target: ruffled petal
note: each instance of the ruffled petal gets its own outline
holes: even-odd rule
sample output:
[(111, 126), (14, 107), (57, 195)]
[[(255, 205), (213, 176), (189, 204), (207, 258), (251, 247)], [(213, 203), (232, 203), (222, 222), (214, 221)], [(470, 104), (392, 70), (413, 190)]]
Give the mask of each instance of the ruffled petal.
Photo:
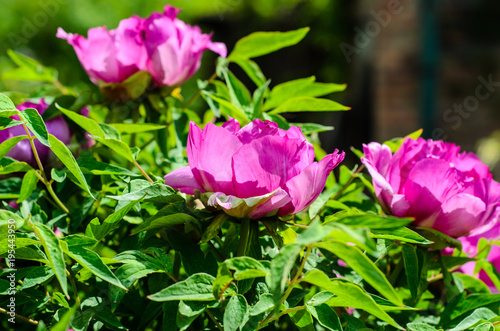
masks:
[(164, 176), (165, 184), (173, 188), (178, 190), (183, 193), (194, 195), (196, 189), (204, 192), (203, 188), (199, 185), (194, 176), (189, 166), (185, 166), (178, 169)]
[(303, 168), (302, 153), (305, 146), (305, 142), (300, 142), (294, 139), (287, 139), (282, 137), (266, 135), (247, 144), (242, 146), (234, 156), (232, 165), (234, 176), (233, 182), (237, 196), (244, 198), (266, 194), (280, 187), (284, 187), (285, 183), (299, 172), (296, 168)]
[(321, 161), (312, 163), (307, 167), (298, 175), (286, 182), (285, 189), (291, 197), (291, 202), (278, 211), (278, 215), (285, 215), (297, 213), (309, 206), (319, 195), (324, 188), (328, 176), (333, 169), (346, 157), (344, 151), (339, 154), (337, 149), (333, 154), (330, 154), (324, 157)]

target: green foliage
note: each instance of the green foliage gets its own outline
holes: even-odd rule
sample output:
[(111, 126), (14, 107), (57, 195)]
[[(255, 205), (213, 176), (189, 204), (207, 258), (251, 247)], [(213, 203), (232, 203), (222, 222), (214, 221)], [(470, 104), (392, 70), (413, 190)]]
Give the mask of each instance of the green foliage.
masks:
[[(500, 297), (477, 278), (454, 272), (464, 263), (477, 260), (476, 269), (487, 273), (499, 289), (500, 275), (486, 258), (494, 242), (480, 241), (476, 259), (463, 255), (458, 241), (434, 230), (412, 227), (412, 219), (387, 215), (374, 196), (375, 192), (370, 180), (358, 167), (341, 166), (338, 173), (329, 177), (325, 190), (305, 212), (289, 217), (270, 216), (258, 220), (236, 219), (207, 205), (206, 197), (198, 191), (192, 196), (182, 194), (165, 185), (162, 176), (186, 164), (189, 127), (191, 120), (200, 126), (234, 117), (242, 126), (256, 119), (276, 121), (285, 130), (292, 125), (280, 114), (303, 111), (342, 111), (350, 109), (326, 97), (330, 94), (343, 91), (346, 85), (316, 82), (316, 77), (301, 78), (273, 86), (253, 59), (296, 44), (305, 37), (309, 28), (286, 32), (256, 32), (238, 41), (227, 59), (218, 59), (216, 73), (207, 80), (198, 80), (198, 89), (187, 102), (180, 88), (141, 90), (132, 101), (107, 102), (64, 86), (57, 79), (57, 72), (13, 51), (8, 54), (18, 67), (3, 74), (4, 78), (38, 81), (43, 86), (35, 95), (51, 97), (51, 104), (42, 117), (33, 108), (18, 112), (11, 99), (0, 93), (0, 126), (2, 130), (22, 124), (33, 136), (15, 136), (0, 143), (0, 175), (0, 199), (14, 199), (18, 206), (4, 202), (0, 214), (0, 256), (4, 258), (0, 275), (0, 304), (7, 303), (11, 282), (7, 275), (16, 268), (15, 288), (19, 315), (37, 322), (37, 329), (188, 330), (216, 329), (233, 330), (362, 330), (493, 330), (499, 320)], [(6, 155), (23, 139), (38, 140), (55, 154), (48, 164), (18, 162)], [(67, 146), (48, 131), (45, 121), (62, 115), (76, 134)], [(334, 128), (314, 123), (295, 123), (315, 146), (316, 159), (323, 156), (316, 134)], [(203, 115), (190, 108), (199, 95), (206, 101), (206, 111)], [(87, 134), (95, 144), (89, 149), (80, 148), (80, 143)], [(385, 142), (393, 151), (400, 147), (402, 139)], [(453, 255), (444, 255), (439, 251), (447, 247), (458, 248)], [(91, 109), (89, 117), (78, 114), (84, 105)], [(252, 89), (243, 84), (249, 79), (256, 85)], [(8, 117), (20, 114), (20, 122)], [(148, 83), (149, 77), (134, 77)], [(409, 135), (416, 139), (422, 131)], [(233, 64), (243, 71), (232, 71)], [(236, 77), (238, 72), (249, 77)]]

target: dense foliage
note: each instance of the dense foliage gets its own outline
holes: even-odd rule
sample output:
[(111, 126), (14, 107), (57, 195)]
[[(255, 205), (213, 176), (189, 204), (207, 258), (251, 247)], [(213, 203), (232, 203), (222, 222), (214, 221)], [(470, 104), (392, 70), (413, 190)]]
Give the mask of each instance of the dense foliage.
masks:
[[(282, 113), (317, 111), (345, 111), (350, 109), (324, 96), (344, 90), (346, 85), (316, 82), (314, 75), (273, 86), (253, 59), (298, 43), (306, 36), (308, 28), (285, 32), (257, 32), (241, 39), (225, 58), (225, 46), (175, 18), (176, 10), (168, 6), (164, 13), (156, 13), (147, 19), (129, 19), (123, 33), (100, 30), (86, 38), (59, 31), (59, 36), (70, 41), (88, 74), (103, 93), (98, 95), (60, 84), (56, 71), (12, 50), (8, 55), (18, 67), (5, 74), (11, 79), (37, 82), (40, 86), (35, 92), (7, 91), (0, 95), (0, 216), (0, 253), (1, 257), (0, 302), (3, 329), (72, 330), (216, 330), (359, 330), (363, 329), (454, 330), (492, 330), (500, 322), (500, 276), (495, 266), (498, 250), (500, 189), (485, 166), (472, 154), (460, 154), (457, 146), (419, 139), (420, 130), (398, 140), (366, 145), (363, 151), (351, 149), (364, 163), (351, 169), (341, 164), (343, 152), (326, 153), (322, 150), (316, 133), (333, 129), (316, 123), (288, 123)], [(211, 49), (224, 56), (218, 58), (215, 73), (208, 79), (198, 81), (198, 92), (184, 96), (181, 86), (199, 66), (204, 49)], [(254, 85), (248, 89), (232, 71), (238, 66)], [(190, 109), (197, 97), (206, 101), (206, 110)], [(148, 46), (133, 53), (137, 33)], [(366, 165), (373, 179), (363, 172)]]

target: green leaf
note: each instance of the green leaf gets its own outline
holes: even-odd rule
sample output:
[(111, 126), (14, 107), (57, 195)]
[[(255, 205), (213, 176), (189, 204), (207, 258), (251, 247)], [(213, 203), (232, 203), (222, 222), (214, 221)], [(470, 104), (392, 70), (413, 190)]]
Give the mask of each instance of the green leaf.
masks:
[[(241, 125), (246, 125), (249, 121), (249, 119), (245, 113), (240, 109), (234, 105), (230, 102), (215, 94), (207, 91), (202, 91), (202, 95), (206, 98), (207, 102), (212, 110), (214, 111), (214, 114), (221, 113), (224, 115), (234, 118), (239, 121)], [(210, 100), (215, 101), (218, 105), (209, 102)]]
[(78, 307), (78, 304), (75, 304), (72, 308), (65, 312), (63, 316), (59, 321), (58, 323), (51, 327), (50, 331), (65, 331), (69, 329), (70, 327), (71, 320), (73, 319), (73, 315), (74, 315)]
[(51, 180), (52, 178), (55, 182), (62, 183), (66, 178), (66, 171), (64, 168), (59, 170), (55, 168), (52, 168), (51, 171)]
[(2, 159), (17, 143), (29, 137), (26, 135), (22, 135), (20, 136), (15, 136), (4, 141), (0, 144), (0, 159)]
[(268, 54), (283, 48), (295, 45), (303, 39), (309, 30), (309, 28), (308, 27), (286, 32), (255, 32), (239, 40), (231, 53), (228, 57), (229, 60), (240, 57), (243, 58), (253, 58)]
[(251, 120), (253, 120), (260, 117), (262, 112), (262, 103), (266, 92), (267, 92), (269, 84), (270, 84), (270, 80), (267, 81), (261, 85), (254, 91), (252, 99), (252, 107), (253, 109), (251, 115)]
[(121, 140), (121, 136), (119, 132), (113, 127), (107, 124), (103, 123), (98, 123), (98, 124), (104, 133), (104, 138), (109, 139)]
[(189, 301), (188, 302), (180, 301), (178, 307), (177, 311), (176, 324), (180, 331), (186, 330), (193, 321), (202, 313), (207, 309), (207, 305), (203, 302)]
[(0, 175), (8, 174), (18, 172), (26, 172), (34, 169), (31, 166), (24, 162), (18, 162), (8, 157), (4, 157), (3, 159), (0, 159)]
[(39, 266), (35, 267), (29, 271), (23, 280), (21, 290), (27, 289), (37, 285), (42, 284), (50, 279), (55, 275), (53, 269), (48, 266)]
[(406, 138), (417, 139), (420, 137), (423, 131), (424, 130), (420, 129), (408, 135), (403, 138), (397, 138), (387, 141), (386, 140), (383, 144), (388, 146), (391, 150), (392, 153), (395, 153), (400, 147), (403, 143)]
[(249, 313), (250, 316), (256, 316), (265, 312), (269, 311), (274, 308), (274, 302), (272, 294), (268, 293), (265, 293), (259, 297), (259, 301), (253, 306)]
[[(19, 232), (15, 234), (16, 238), (15, 239), (15, 248), (17, 249), (28, 246), (38, 244), (42, 244), (38, 241), (30, 238), (24, 237), (20, 237), (22, 236), (26, 236), (26, 234), (20, 233)], [(6, 237), (0, 240), (0, 255), (5, 253), (12, 249), (12, 241), (9, 241), (8, 237)], [(5, 227), (5, 232), (3, 233), (8, 234), (7, 226), (4, 226), (4, 224), (0, 225), (0, 230), (4, 230), (3, 228)]]
[(326, 303), (328, 306), (345, 307), (351, 307), (364, 310), (369, 313), (397, 328), (403, 331), (403, 328), (399, 325), (362, 289), (359, 286), (336, 279), (331, 281), (324, 272), (317, 270), (310, 270), (301, 280), (317, 286), (326, 290), (336, 295)]
[(420, 281), (420, 274), (417, 254), (416, 251), (416, 247), (411, 245), (402, 245), (402, 250), (407, 281), (408, 285), (412, 298), (416, 300), (418, 297), (418, 289)]
[(486, 307), (491, 304), (496, 304), (500, 303), (500, 294), (481, 294), (483, 293), (476, 294), (476, 293), (466, 296), (465, 292), (461, 292), (460, 294), (455, 297), (446, 305), (444, 310), (441, 315), (440, 325), (447, 325), (451, 321), (459, 318), (466, 314), (470, 314), (470, 312), (478, 308)]
[(10, 98), (6, 95), (2, 93), (0, 93), (0, 111), (6, 111), (15, 110), (17, 114), (17, 112), (18, 112), (15, 105)]
[(242, 68), (248, 76), (255, 84), (257, 86), (262, 86), (266, 81), (266, 79), (259, 66), (253, 61), (249, 59), (241, 58), (233, 58), (232, 61)]
[(35, 171), (34, 169), (29, 171), (24, 175), (21, 187), (20, 194), (19, 198), (17, 199), (17, 203), (20, 203), (25, 200), (32, 194), (35, 189), (39, 179), (37, 175), (36, 174), (36, 169)]
[(57, 109), (58, 109), (65, 115), (81, 127), (86, 131), (92, 135), (97, 137), (104, 138), (104, 133), (98, 123), (91, 119), (85, 116), (81, 115), (77, 113), (63, 108), (56, 104)]
[(202, 301), (213, 301), (215, 299), (212, 293), (212, 285), (215, 279), (215, 277), (211, 275), (203, 273), (197, 273), (187, 278), (186, 280), (178, 282), (154, 294), (147, 296), (150, 300), (159, 302), (168, 301), (179, 300)]
[(288, 100), (280, 105), (276, 108), (269, 112), (269, 114), (275, 114), (291, 112), (330, 111), (345, 111), (351, 108), (342, 105), (334, 101), (328, 99), (324, 99), (309, 97), (295, 97)]
[(223, 320), (224, 330), (231, 331), (235, 331), (242, 327), (247, 313), (249, 308), (246, 300), (244, 296), (237, 294), (239, 295), (232, 296), (227, 305), (224, 313)]
[(2, 79), (13, 80), (38, 81), (40, 82), (53, 83), (57, 76), (57, 73), (54, 69), (46, 67), (42, 65), (37, 61), (33, 59), (9, 49), (7, 52), (8, 55), (14, 63), (18, 65), (19, 67), (3, 73), (1, 75)]
[(139, 133), (151, 131), (154, 131), (167, 128), (165, 127), (167, 126), (163, 125), (146, 123), (136, 123), (132, 124), (126, 123), (111, 123), (113, 124), (108, 124), (117, 130), (120, 134), (126, 134)]
[(167, 228), (165, 231), (169, 242), (174, 250), (178, 252), (181, 256), (181, 260), (187, 274), (191, 275), (203, 272), (212, 275), (216, 275), (218, 267), (217, 262), (211, 253), (205, 254), (200, 248), (200, 246), (192, 242), (188, 237), (181, 233)]
[(42, 144), (51, 148), (51, 144), (49, 140), (49, 134), (46, 127), (44, 122), (41, 116), (37, 110), (33, 108), (27, 108), (19, 112), (19, 116), (24, 120), (24, 122), (28, 128), (36, 137)]
[(54, 153), (61, 161), (66, 167), (75, 177), (80, 184), (82, 188), (83, 188), (88, 192), (91, 197), (95, 199), (91, 192), (89, 187), (83, 174), (71, 152), (66, 146), (66, 145), (54, 136), (50, 134), (49, 139), (51, 145), (51, 149)]
[(45, 225), (40, 223), (32, 223), (36, 234), (43, 246), (49, 262), (58, 280), (65, 295), (69, 300), (69, 295), (67, 289), (67, 280), (65, 264), (61, 244), (58, 239), (55, 235), (52, 230)]
[(353, 215), (345, 214), (345, 216), (341, 216), (339, 217), (335, 215), (327, 216), (325, 220), (326, 223), (333, 221), (353, 227), (365, 227), (371, 230), (391, 230), (401, 228), (409, 224), (413, 221), (413, 218), (400, 218), (392, 216), (380, 215), (369, 213), (362, 213), (364, 214)]
[(276, 85), (272, 90), (268, 99), (267, 99), (263, 109), (267, 111), (280, 105), (293, 97), (317, 97), (326, 95), (330, 93), (337, 92), (345, 90), (346, 86), (345, 84), (319, 83), (315, 83), (315, 76), (310, 76), (312, 77), (303, 78), (290, 81)]
[(425, 238), (414, 231), (407, 228), (400, 228), (398, 229), (394, 229), (389, 232), (380, 230), (373, 230), (372, 236), (373, 238), (393, 240), (394, 241), (398, 241), (415, 244), (421, 244), (425, 245), (432, 244), (433, 242)]
[(320, 124), (312, 123), (292, 123), (296, 126), (299, 127), (304, 135), (309, 135), (313, 133), (326, 132), (334, 130), (334, 126), (325, 126)]
[(94, 222), (90, 222), (86, 228), (85, 235), (92, 237), (99, 241), (105, 237), (108, 233), (118, 226), (120, 222), (123, 218), (134, 206), (141, 198), (140, 199), (131, 201), (126, 205), (107, 217), (102, 224), (99, 224), (99, 221)]
[(271, 292), (273, 296), (275, 303), (276, 309), (279, 309), (278, 304), (280, 300), (288, 279), (289, 274), (295, 264), (295, 261), (302, 250), (301, 246), (297, 244), (289, 244), (291, 245), (284, 246), (276, 256), (272, 259), (271, 264), (271, 275), (270, 282)]
[(443, 249), (449, 247), (456, 248), (462, 251), (462, 246), (461, 242), (457, 239), (449, 236), (441, 232), (431, 228), (417, 227), (415, 230), (426, 238), (432, 240), (432, 244), (428, 245), (428, 247), (438, 250)]
[(2, 117), (2, 114), (0, 110), (0, 131), (3, 130), (20, 125), (24, 124), (22, 123), (24, 122), (20, 121), (5, 117)]
[(433, 327), (427, 324), (423, 323), (408, 323), (407, 326), (407, 330), (410, 331), (435, 331), (437, 330)]
[(215, 217), (214, 217), (205, 230), (200, 241), (200, 245), (208, 242), (212, 239), (217, 236), (223, 225), (228, 219), (229, 217), (226, 213), (222, 212), (221, 212)]
[(72, 246), (68, 245), (66, 252), (70, 257), (76, 261), (81, 265), (89, 269), (93, 274), (102, 279), (116, 286), (126, 290), (127, 288), (123, 286), (116, 276), (112, 273), (108, 266), (102, 261), (100, 257), (97, 253), (86, 248), (81, 246)]
[[(128, 201), (142, 199), (146, 201), (156, 202), (161, 203), (167, 203), (172, 201), (171, 196), (175, 196), (175, 190), (163, 184), (157, 183), (152, 184), (148, 183), (148, 186), (146, 186), (137, 191), (116, 196), (106, 196), (109, 198), (120, 201)], [(177, 198), (175, 200), (179, 201)]]
[(477, 325), (481, 322), (487, 321), (493, 318), (499, 316), (489, 309), (485, 308), (478, 308), (468, 316), (461, 321), (457, 326), (448, 331), (460, 331), (465, 330)]
[(474, 329), (474, 331), (494, 331), (495, 329), (494, 325), (490, 322), (485, 322), (477, 325)]
[(95, 175), (122, 175), (134, 177), (141, 176), (125, 168), (120, 167), (113, 165), (97, 161), (95, 158), (89, 157), (84, 158), (80, 157), (77, 161), (80, 168), (84, 171), (85, 169)]
[(229, 70), (224, 70), (223, 73), (226, 84), (230, 95), (230, 102), (240, 109), (245, 111), (245, 108), (250, 106), (251, 102), (251, 98), (250, 94), (248, 90), (241, 81), (239, 81)]
[(135, 158), (133, 153), (130, 148), (127, 144), (119, 140), (111, 138), (101, 138), (96, 136), (92, 136), (95, 140), (110, 148), (113, 152), (123, 157), (132, 163), (135, 162)]
[(327, 305), (323, 303), (323, 304), (316, 306), (306, 305), (307, 309), (312, 315), (322, 326), (328, 330), (337, 331), (339, 330), (342, 331), (342, 327), (338, 316), (334, 310)]
[(489, 289), (487, 285), (483, 282), (477, 278), (460, 272), (457, 272), (452, 275), (455, 279), (456, 282), (457, 278), (463, 285), (464, 289), (467, 289), (469, 292), (474, 293), (478, 293), (491, 294)]
[(298, 328), (301, 331), (315, 331), (316, 329), (314, 326), (314, 322), (311, 314), (308, 310), (304, 309), (301, 309), (303, 310), (300, 310), (289, 313), (290, 318)]
[(344, 261), (367, 282), (394, 304), (403, 307), (404, 305), (401, 299), (385, 276), (371, 260), (356, 247), (348, 245), (344, 243), (332, 241), (327, 241), (315, 244), (316, 247), (322, 248), (327, 250), (334, 254)]

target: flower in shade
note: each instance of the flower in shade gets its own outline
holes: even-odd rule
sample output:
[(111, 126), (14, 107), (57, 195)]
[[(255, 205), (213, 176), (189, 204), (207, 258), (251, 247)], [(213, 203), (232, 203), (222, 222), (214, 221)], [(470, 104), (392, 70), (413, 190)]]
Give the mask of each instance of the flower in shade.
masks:
[[(48, 132), (53, 135), (65, 144), (69, 144), (71, 136), (71, 132), (68, 126), (62, 116), (58, 116), (44, 122)], [(36, 165), (36, 161), (30, 144), (28, 139), (24, 139), (16, 144), (6, 155), (19, 161), (23, 161), (31, 165)], [(22, 125), (18, 125), (0, 131), (0, 143), (6, 140), (16, 136), (26, 135), (26, 131)], [(17, 106), (18, 110), (22, 111), (27, 108), (33, 108), (37, 110), (41, 116), (49, 106), (42, 98), (38, 103), (26, 102)], [(44, 163), (48, 161), (51, 154), (50, 148), (44, 145), (35, 138), (34, 143), (41, 162)], [(14, 114), (13, 119), (19, 120), (19, 116)]]
[(223, 57), (227, 54), (226, 46), (222, 43), (212, 42), (210, 34), (203, 34), (198, 26), (191, 26), (176, 18), (180, 10), (168, 5), (164, 9), (164, 13), (154, 13), (144, 21), (144, 41), (148, 56), (147, 65), (147, 69), (151, 74), (156, 84), (160, 86), (172, 86), (180, 84), (192, 76), (200, 67), (202, 55), (205, 50), (211, 50), (217, 53)]
[(328, 175), (344, 159), (344, 152), (335, 152), (326, 156), (320, 162), (314, 162), (314, 148), (305, 138), (300, 129), (292, 126), (287, 131), (280, 129), (276, 123), (268, 121), (263, 122), (257, 119), (242, 128), (235, 119), (231, 119), (221, 127), (208, 123), (203, 131), (191, 121), (187, 147), (187, 152), (189, 165), (165, 175), (165, 183), (187, 194), (195, 194), (195, 190), (201, 191), (208, 199), (208, 205), (219, 206), (228, 214), (235, 217), (257, 218), (274, 215), (288, 215), (298, 213), (310, 205), (318, 196), (323, 189)]
[[(478, 244), (480, 239), (483, 238), (490, 240), (500, 240), (500, 222), (495, 222), (493, 227), (487, 231), (480, 234), (458, 238), (462, 242), (463, 251), (469, 255), (475, 257), (478, 252)], [(500, 268), (500, 247), (497, 245), (492, 245), (486, 260), (491, 263), (498, 271)], [(493, 282), (483, 269), (476, 274), (476, 276), (492, 289), (497, 293), (499, 289), (495, 289)], [(476, 264), (475, 262), (469, 262), (460, 267), (460, 271), (466, 274), (474, 275), (474, 272)]]
[(375, 143), (364, 145), (364, 157), (362, 161), (372, 176), (375, 192), (382, 206), (393, 215), (400, 217), (413, 217), (415, 226), (433, 228), (455, 238), (471, 233), (476, 234), (487, 230), (499, 216), (497, 211), (500, 203), (500, 184), (493, 180), (488, 168), (472, 153), (460, 152), (460, 147), (453, 144), (439, 141), (406, 138), (397, 152), (392, 154), (388, 146)]
[(72, 45), (79, 60), (92, 81), (97, 84), (101, 81), (105, 83), (117, 83), (122, 82), (137, 72), (145, 69), (147, 57), (146, 51), (141, 35), (143, 19), (137, 16), (133, 16), (120, 22), (117, 29), (108, 31), (106, 27), (98, 27), (90, 29), (87, 34), (87, 38), (76, 34), (67, 33), (60, 27), (57, 32), (57, 37), (65, 40)]

